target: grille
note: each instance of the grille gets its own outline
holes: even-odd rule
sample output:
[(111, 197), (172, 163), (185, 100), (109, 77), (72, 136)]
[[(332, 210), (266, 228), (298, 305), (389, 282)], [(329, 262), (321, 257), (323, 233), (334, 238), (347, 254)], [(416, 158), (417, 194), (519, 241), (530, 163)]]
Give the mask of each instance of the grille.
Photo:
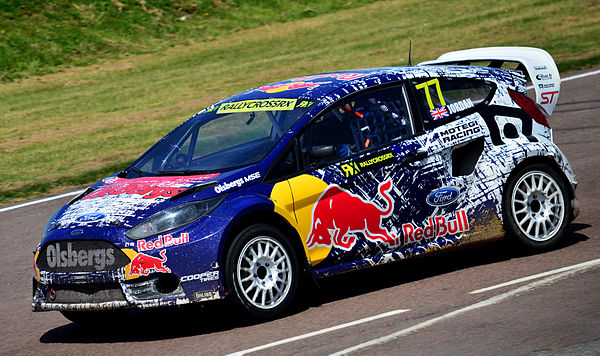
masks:
[(41, 270), (58, 273), (91, 272), (115, 270), (124, 266), (131, 261), (121, 250), (111, 243), (103, 240), (68, 240), (50, 242), (43, 247), (37, 261), (37, 265)]
[(115, 301), (124, 301), (125, 299), (119, 284), (97, 284), (75, 285), (49, 285), (47, 289), (46, 298), (46, 302), (53, 303), (97, 303)]

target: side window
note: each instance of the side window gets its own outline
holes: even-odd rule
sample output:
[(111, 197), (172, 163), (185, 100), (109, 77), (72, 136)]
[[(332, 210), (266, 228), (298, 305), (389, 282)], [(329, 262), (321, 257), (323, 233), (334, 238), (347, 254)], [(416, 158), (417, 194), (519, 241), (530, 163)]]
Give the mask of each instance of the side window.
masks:
[(424, 125), (425, 129), (430, 129), (444, 124), (461, 116), (462, 113), (485, 101), (490, 100), (495, 86), (482, 80), (457, 78), (428, 78), (421, 80), (415, 80), (411, 81), (416, 94), (417, 102), (423, 114)]
[(368, 91), (339, 101), (313, 122), (301, 136), (300, 140), (302, 155), (305, 167), (314, 168), (334, 162), (369, 149), (386, 145), (395, 140), (401, 140), (413, 134), (414, 129), (407, 105), (405, 90), (402, 86), (386, 88)]

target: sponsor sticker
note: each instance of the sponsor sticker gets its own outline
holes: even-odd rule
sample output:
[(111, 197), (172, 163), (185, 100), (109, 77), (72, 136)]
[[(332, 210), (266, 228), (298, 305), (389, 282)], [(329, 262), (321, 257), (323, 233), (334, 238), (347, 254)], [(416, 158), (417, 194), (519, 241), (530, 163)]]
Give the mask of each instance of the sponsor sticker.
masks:
[(343, 172), (346, 178), (352, 177), (360, 174), (380, 168), (393, 163), (397, 163), (397, 160), (393, 153), (389, 150), (385, 150), (377, 154), (369, 156), (346, 163), (340, 164), (340, 168)]
[(213, 291), (203, 291), (201, 292), (195, 292), (194, 296), (196, 300), (202, 300), (213, 299), (218, 298), (218, 293)]
[(131, 276), (140, 276), (138, 275), (146, 276), (153, 272), (171, 273), (171, 269), (167, 267), (163, 264), (167, 261), (166, 250), (161, 250), (160, 253), (161, 258), (156, 257), (147, 255), (143, 253), (138, 253), (132, 260), (130, 264), (128, 275)]
[(550, 92), (546, 92), (541, 94), (541, 98), (542, 98), (541, 104), (548, 104), (552, 103), (556, 94), (558, 94), (558, 91), (552, 91)]
[(277, 93), (290, 90), (299, 89), (305, 88), (310, 89), (317, 87), (322, 84), (332, 83), (330, 82), (312, 82), (296, 81), (296, 82), (277, 84), (269, 86), (263, 86), (258, 88), (257, 90), (268, 93)]
[(554, 87), (554, 83), (549, 83), (545, 84), (538, 84), (538, 87), (541, 89), (545, 89), (552, 88)]
[(299, 102), (296, 106), (296, 108), (303, 108), (311, 106), (313, 102), (311, 101), (305, 101), (307, 100)]
[(148, 251), (156, 249), (160, 249), (173, 246), (184, 244), (189, 242), (189, 233), (181, 233), (179, 237), (174, 237), (170, 234), (164, 235), (159, 235), (157, 239), (153, 240), (137, 240), (137, 247), (138, 251)]
[(240, 178), (231, 182), (225, 182), (214, 187), (215, 192), (219, 194), (230, 189), (235, 187), (239, 187), (245, 183), (258, 179), (261, 177), (260, 172), (257, 172), (250, 174), (246, 177)]
[(459, 196), (459, 190), (453, 187), (442, 187), (431, 192), (428, 196), (426, 200), (427, 204), (434, 206), (444, 206), (449, 204), (457, 200)]
[(72, 243), (67, 243), (67, 248), (62, 250), (59, 243), (48, 245), (46, 251), (46, 260), (48, 267), (53, 268), (79, 267), (92, 266), (99, 271), (111, 266), (115, 264), (114, 248), (98, 249), (78, 249), (73, 249)]
[(385, 202), (385, 207), (381, 207), (373, 201), (368, 201), (336, 185), (331, 185), (326, 189), (313, 207), (311, 229), (306, 243), (308, 250), (318, 246), (323, 247), (335, 247), (345, 250), (349, 250), (355, 245), (357, 237), (355, 233), (361, 233), (371, 242), (383, 242), (391, 246), (397, 245), (396, 236), (388, 231), (382, 224), (382, 218), (392, 215), (394, 205), (394, 201), (388, 192), (392, 188), (391, 179), (379, 184), (378, 191), (379, 195)]
[(534, 69), (537, 70), (545, 70), (548, 68), (544, 65), (540, 66), (534, 66)]
[(481, 132), (481, 126), (475, 121), (471, 121), (461, 125), (449, 128), (444, 131), (440, 131), (440, 137), (443, 143), (446, 143), (450, 145), (454, 144), (456, 142), (460, 141), (464, 138), (472, 136)]
[(189, 275), (181, 277), (181, 282), (197, 281), (202, 282), (206, 282), (211, 281), (218, 280), (219, 276), (219, 271), (209, 271), (198, 274)]
[(551, 73), (546, 73), (548, 74), (537, 74), (536, 77), (537, 80), (551, 80), (553, 78)]
[(357, 79), (365, 76), (368, 74), (356, 73), (332, 73), (328, 74), (325, 74), (313, 75), (296, 78), (292, 79), (295, 80), (302, 81), (306, 81), (325, 78), (333, 78), (338, 80), (347, 81)]
[(431, 239), (448, 235), (452, 235), (467, 231), (469, 230), (469, 226), (467, 214), (465, 210), (461, 210), (456, 212), (455, 218), (452, 221), (443, 216), (437, 216), (428, 218), (428, 224), (423, 227), (417, 227), (411, 223), (403, 224), (402, 229), (405, 244), (417, 242), (423, 239)]
[(99, 213), (87, 213), (89, 214), (85, 214), (76, 218), (76, 221), (81, 222), (91, 222), (101, 220), (105, 218), (106, 216), (105, 214)]
[(248, 100), (221, 104), (216, 114), (259, 111), (280, 111), (293, 110), (295, 106), (297, 99), (258, 99), (254, 100)]

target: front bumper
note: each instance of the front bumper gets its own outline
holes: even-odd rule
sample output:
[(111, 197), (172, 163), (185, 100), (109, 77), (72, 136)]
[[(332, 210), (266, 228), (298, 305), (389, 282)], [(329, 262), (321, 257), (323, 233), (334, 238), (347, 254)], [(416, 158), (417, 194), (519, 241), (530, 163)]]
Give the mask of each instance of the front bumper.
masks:
[(195, 293), (195, 298), (188, 298), (185, 293), (178, 278), (174, 275), (161, 273), (128, 281), (118, 279), (118, 273), (112, 278), (107, 278), (102, 282), (98, 283), (98, 276), (87, 279), (85, 275), (73, 276), (51, 276), (43, 273), (40, 282), (33, 278), (33, 291), (32, 310), (36, 312), (56, 310), (61, 311), (92, 311), (137, 308), (141, 309), (186, 304), (193, 302), (199, 302), (223, 298), (218, 291), (208, 291), (200, 293)]

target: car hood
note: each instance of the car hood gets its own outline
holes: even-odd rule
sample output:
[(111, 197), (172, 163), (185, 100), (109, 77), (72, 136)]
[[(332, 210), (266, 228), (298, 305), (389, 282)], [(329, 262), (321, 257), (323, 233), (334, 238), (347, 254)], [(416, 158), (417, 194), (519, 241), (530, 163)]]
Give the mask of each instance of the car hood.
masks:
[(65, 206), (54, 223), (55, 228), (94, 227), (117, 227), (130, 228), (165, 207), (159, 205), (170, 205), (166, 200), (193, 187), (214, 180), (219, 174), (212, 174), (188, 176), (143, 177), (131, 179), (115, 177), (106, 178), (96, 189), (69, 205)]

